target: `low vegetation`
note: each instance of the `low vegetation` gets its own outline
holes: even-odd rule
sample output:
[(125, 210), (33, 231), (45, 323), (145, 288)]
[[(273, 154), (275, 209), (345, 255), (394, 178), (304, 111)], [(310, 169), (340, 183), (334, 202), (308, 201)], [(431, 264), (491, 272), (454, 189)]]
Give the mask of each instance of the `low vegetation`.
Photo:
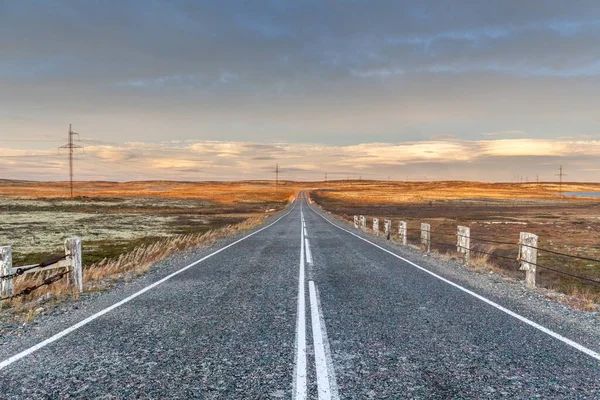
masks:
[[(443, 254), (455, 252), (457, 225), (469, 226), (471, 230), (471, 245), (475, 250), (493, 254), (474, 253), (471, 265), (478, 270), (492, 270), (522, 280), (525, 272), (518, 270), (518, 244), (520, 232), (530, 232), (539, 236), (538, 247), (556, 252), (596, 259), (600, 259), (600, 198), (560, 197), (561, 186), (556, 183), (501, 184), (465, 182), (383, 182), (362, 181), (358, 182), (335, 182), (312, 192), (313, 199), (325, 209), (349, 221), (357, 214), (372, 217), (392, 219), (395, 231), (400, 220), (408, 222), (408, 243), (418, 244), (420, 240), (420, 222), (431, 224), (432, 249)], [(600, 285), (580, 280), (543, 268), (537, 268), (538, 285), (556, 291), (558, 299), (584, 309), (595, 309), (600, 302)], [(538, 264), (594, 280), (600, 280), (600, 263), (566, 257), (539, 250), (538, 255)], [(600, 192), (600, 184), (572, 184), (562, 184), (562, 191)]]
[[(80, 237), (82, 241), (84, 272), (84, 290), (89, 291), (104, 290), (116, 281), (127, 280), (143, 273), (152, 265), (179, 250), (203, 246), (237, 231), (247, 229), (260, 223), (264, 217), (285, 207), (296, 192), (296, 186), (283, 181), (276, 189), (272, 182), (199, 183), (185, 182), (143, 182), (123, 183), (93, 182), (77, 183), (75, 192), (78, 196), (73, 199), (66, 198), (69, 189), (65, 183), (14, 182), (0, 180), (0, 211), (2, 218), (0, 229), (0, 245), (11, 245), (13, 249), (13, 265), (18, 266), (38, 263), (55, 255), (64, 254), (63, 241), (70, 237)], [(36, 298), (50, 298), (55, 302), (73, 294), (67, 289), (66, 278), (59, 282), (39, 289), (28, 295), (6, 302), (3, 307), (13, 306), (16, 311), (31, 313), (36, 307)], [(15, 280), (15, 293), (41, 282), (55, 271), (45, 273), (25, 275)]]

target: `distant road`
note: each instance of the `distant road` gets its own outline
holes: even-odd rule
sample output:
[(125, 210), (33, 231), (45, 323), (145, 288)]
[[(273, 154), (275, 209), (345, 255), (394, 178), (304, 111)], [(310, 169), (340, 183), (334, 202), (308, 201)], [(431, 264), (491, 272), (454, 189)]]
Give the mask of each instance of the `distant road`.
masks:
[(331, 222), (310, 206), (302, 195), (279, 220), (232, 244), (224, 245), (200, 261), (162, 279), (73, 326), (65, 326), (55, 335), (38, 339), (39, 345), (20, 348), (12, 358), (0, 360), (0, 399), (125, 398), (278, 399), (519, 398), (600, 398), (600, 355), (555, 333), (552, 326), (539, 326), (520, 315), (402, 259), (387, 250)]

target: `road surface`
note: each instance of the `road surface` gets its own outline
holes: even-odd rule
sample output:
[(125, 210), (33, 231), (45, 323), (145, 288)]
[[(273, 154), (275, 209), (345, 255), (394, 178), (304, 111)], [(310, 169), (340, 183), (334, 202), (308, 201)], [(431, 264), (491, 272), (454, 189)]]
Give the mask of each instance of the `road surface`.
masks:
[(159, 280), (110, 307), (95, 312), (76, 325), (64, 326), (33, 347), (28, 343), (0, 361), (0, 399), (120, 398), (283, 399), (514, 398), (600, 398), (600, 356), (592, 350), (555, 333), (552, 326), (541, 326), (496, 303), (402, 259), (389, 250), (325, 219), (302, 195), (278, 220), (240, 240), (226, 245), (197, 262)]

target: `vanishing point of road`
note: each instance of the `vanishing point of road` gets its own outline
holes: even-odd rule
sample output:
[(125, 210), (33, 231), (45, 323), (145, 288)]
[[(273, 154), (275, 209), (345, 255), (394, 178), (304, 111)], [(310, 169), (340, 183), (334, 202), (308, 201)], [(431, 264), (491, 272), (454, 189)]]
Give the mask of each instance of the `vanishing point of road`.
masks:
[(221, 245), (190, 265), (182, 265), (169, 275), (156, 277), (141, 289), (90, 313), (72, 324), (59, 327), (11, 347), (12, 353), (0, 358), (0, 399), (130, 399), (196, 398), (201, 399), (278, 399), (521, 398), (600, 398), (600, 354), (557, 333), (552, 326), (539, 325), (498, 300), (492, 300), (397, 255), (392, 247), (376, 243), (322, 213), (302, 195), (275, 220), (235, 241)]

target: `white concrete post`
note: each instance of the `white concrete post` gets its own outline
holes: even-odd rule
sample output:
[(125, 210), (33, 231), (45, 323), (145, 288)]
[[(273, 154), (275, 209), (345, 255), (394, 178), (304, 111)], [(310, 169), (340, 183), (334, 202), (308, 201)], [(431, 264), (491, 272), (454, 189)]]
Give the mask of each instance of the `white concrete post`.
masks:
[(68, 281), (70, 286), (74, 287), (81, 293), (83, 290), (82, 266), (81, 238), (70, 238), (65, 240), (65, 254), (68, 255), (67, 260), (69, 260), (71, 265), (70, 267), (70, 271), (68, 275)]
[[(12, 274), (12, 250), (11, 246), (2, 246), (0, 249), (0, 276), (6, 276)], [(8, 297), (13, 295), (13, 279), (2, 279), (0, 282), (0, 297)]]
[(470, 228), (462, 226), (457, 226), (457, 251), (459, 254), (463, 253), (465, 265), (468, 265), (470, 257)]
[(359, 217), (355, 215), (354, 218), (354, 228), (357, 229), (359, 228)]
[(362, 230), (366, 232), (367, 227), (366, 226), (366, 217), (362, 215), (359, 217), (360, 221), (360, 226)]
[(426, 252), (429, 253), (430, 251), (430, 224), (425, 223), (421, 223), (421, 241), (422, 245), (424, 245), (426, 249)]
[(400, 221), (399, 224), (399, 234), (401, 241), (403, 245), (407, 245), (407, 223), (404, 221)]
[(377, 218), (373, 218), (373, 231), (378, 237), (379, 233), (379, 219)]
[(392, 221), (387, 219), (384, 219), (384, 232), (387, 240), (390, 240), (391, 238), (391, 233)]
[(520, 234), (519, 258), (520, 262), (520, 270), (526, 271), (526, 286), (529, 288), (535, 288), (536, 284), (536, 273), (537, 253), (538, 236), (534, 234), (522, 232)]

